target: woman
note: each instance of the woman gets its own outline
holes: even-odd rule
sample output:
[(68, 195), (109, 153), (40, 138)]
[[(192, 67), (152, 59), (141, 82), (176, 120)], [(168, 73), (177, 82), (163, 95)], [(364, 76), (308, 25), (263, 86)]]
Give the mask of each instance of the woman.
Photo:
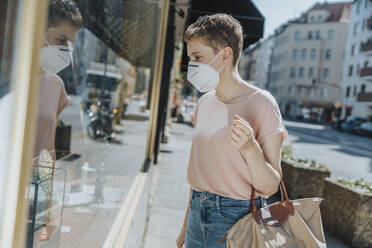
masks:
[(190, 59), (187, 78), (200, 92), (208, 92), (199, 99), (193, 119), (195, 128), (189, 162), (187, 177), (190, 187), (190, 200), (187, 208), (183, 226), (177, 240), (177, 246), (189, 248), (210, 247), (226, 247), (226, 241), (220, 244), (220, 240), (228, 229), (237, 221), (249, 212), (251, 189), (251, 184), (256, 189), (255, 202), (258, 207), (265, 205), (265, 198), (273, 194), (277, 191), (281, 178), (281, 169), (280, 165), (282, 142), (288, 136), (277, 104), (274, 98), (268, 91), (262, 90), (244, 81), (239, 75), (237, 67), (242, 49), (243, 39), (242, 28), (239, 22), (231, 16), (224, 14), (216, 14), (202, 17), (188, 27), (185, 33), (185, 40), (187, 44), (187, 52)]
[(62, 80), (57, 74), (70, 64), (70, 55), (71, 51), (70, 44), (75, 42), (78, 33), (82, 27), (83, 21), (79, 11), (72, 1), (64, 0), (56, 0), (51, 2), (49, 9), (48, 21), (48, 25), (45, 32), (44, 45), (41, 52), (41, 62), (42, 74), (39, 87), (39, 99), (36, 142), (35, 144), (34, 157), (38, 157), (41, 151), (46, 151), (55, 161), (55, 153), (54, 148), (55, 134), (58, 117), (62, 110), (67, 106), (69, 99)]

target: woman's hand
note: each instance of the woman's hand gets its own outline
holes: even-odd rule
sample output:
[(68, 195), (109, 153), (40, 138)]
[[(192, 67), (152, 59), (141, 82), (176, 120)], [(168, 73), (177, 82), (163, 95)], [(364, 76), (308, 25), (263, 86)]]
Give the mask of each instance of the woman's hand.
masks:
[(178, 236), (176, 240), (177, 246), (177, 248), (185, 248), (184, 241), (185, 243), (185, 231), (183, 230), (181, 230), (181, 232)]
[(248, 150), (253, 145), (256, 140), (255, 141), (254, 131), (250, 124), (246, 121), (237, 115), (235, 115), (234, 118), (232, 125), (232, 128), (230, 132), (230, 141), (238, 150), (243, 151)]

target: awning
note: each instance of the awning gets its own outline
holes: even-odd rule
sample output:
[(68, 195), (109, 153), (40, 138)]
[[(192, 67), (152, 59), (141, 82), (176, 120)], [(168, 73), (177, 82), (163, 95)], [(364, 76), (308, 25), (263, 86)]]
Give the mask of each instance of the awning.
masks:
[(190, 24), (197, 20), (198, 17), (209, 14), (222, 13), (230, 14), (235, 18), (242, 24), (244, 36), (244, 42), (243, 49), (256, 42), (263, 36), (264, 24), (264, 17), (252, 2), (248, 0), (236, 0), (232, 1), (220, 0), (193, 0), (192, 3), (190, 13), (190, 19), (189, 24)]
[(159, 0), (104, 0), (76, 0), (84, 19), (84, 26), (92, 32), (117, 54), (125, 59), (135, 66), (151, 67), (154, 52), (156, 45), (156, 38), (158, 31), (158, 25), (160, 10)]

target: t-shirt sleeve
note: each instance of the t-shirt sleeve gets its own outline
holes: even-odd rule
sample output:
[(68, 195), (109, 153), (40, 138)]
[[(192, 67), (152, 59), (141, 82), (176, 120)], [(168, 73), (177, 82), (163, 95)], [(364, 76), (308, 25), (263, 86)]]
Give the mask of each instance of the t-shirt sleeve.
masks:
[(60, 97), (59, 101), (58, 110), (57, 114), (59, 115), (66, 106), (68, 105), (70, 98), (67, 93), (65, 89), (63, 81), (61, 81), (61, 85), (62, 85)]
[(261, 103), (262, 109), (258, 113), (258, 133), (257, 131), (256, 139), (261, 147), (268, 138), (275, 134), (280, 133), (282, 134), (282, 142), (287, 138), (288, 134), (283, 121), (278, 104), (276, 102), (274, 97), (270, 95), (266, 100)]

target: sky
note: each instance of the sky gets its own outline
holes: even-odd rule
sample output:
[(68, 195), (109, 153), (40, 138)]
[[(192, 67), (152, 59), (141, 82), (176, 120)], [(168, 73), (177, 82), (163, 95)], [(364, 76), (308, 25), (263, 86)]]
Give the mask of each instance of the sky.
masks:
[[(302, 12), (304, 12), (314, 5), (316, 2), (323, 3), (324, 0), (320, 1), (312, 0), (252, 0), (252, 1), (260, 11), (265, 18), (264, 34), (264, 38), (266, 38), (273, 33), (275, 29), (288, 20), (300, 16)], [(339, 1), (333, 0), (328, 0), (327, 3), (342, 2), (353, 2), (349, 0), (342, 1), (338, 0)]]

